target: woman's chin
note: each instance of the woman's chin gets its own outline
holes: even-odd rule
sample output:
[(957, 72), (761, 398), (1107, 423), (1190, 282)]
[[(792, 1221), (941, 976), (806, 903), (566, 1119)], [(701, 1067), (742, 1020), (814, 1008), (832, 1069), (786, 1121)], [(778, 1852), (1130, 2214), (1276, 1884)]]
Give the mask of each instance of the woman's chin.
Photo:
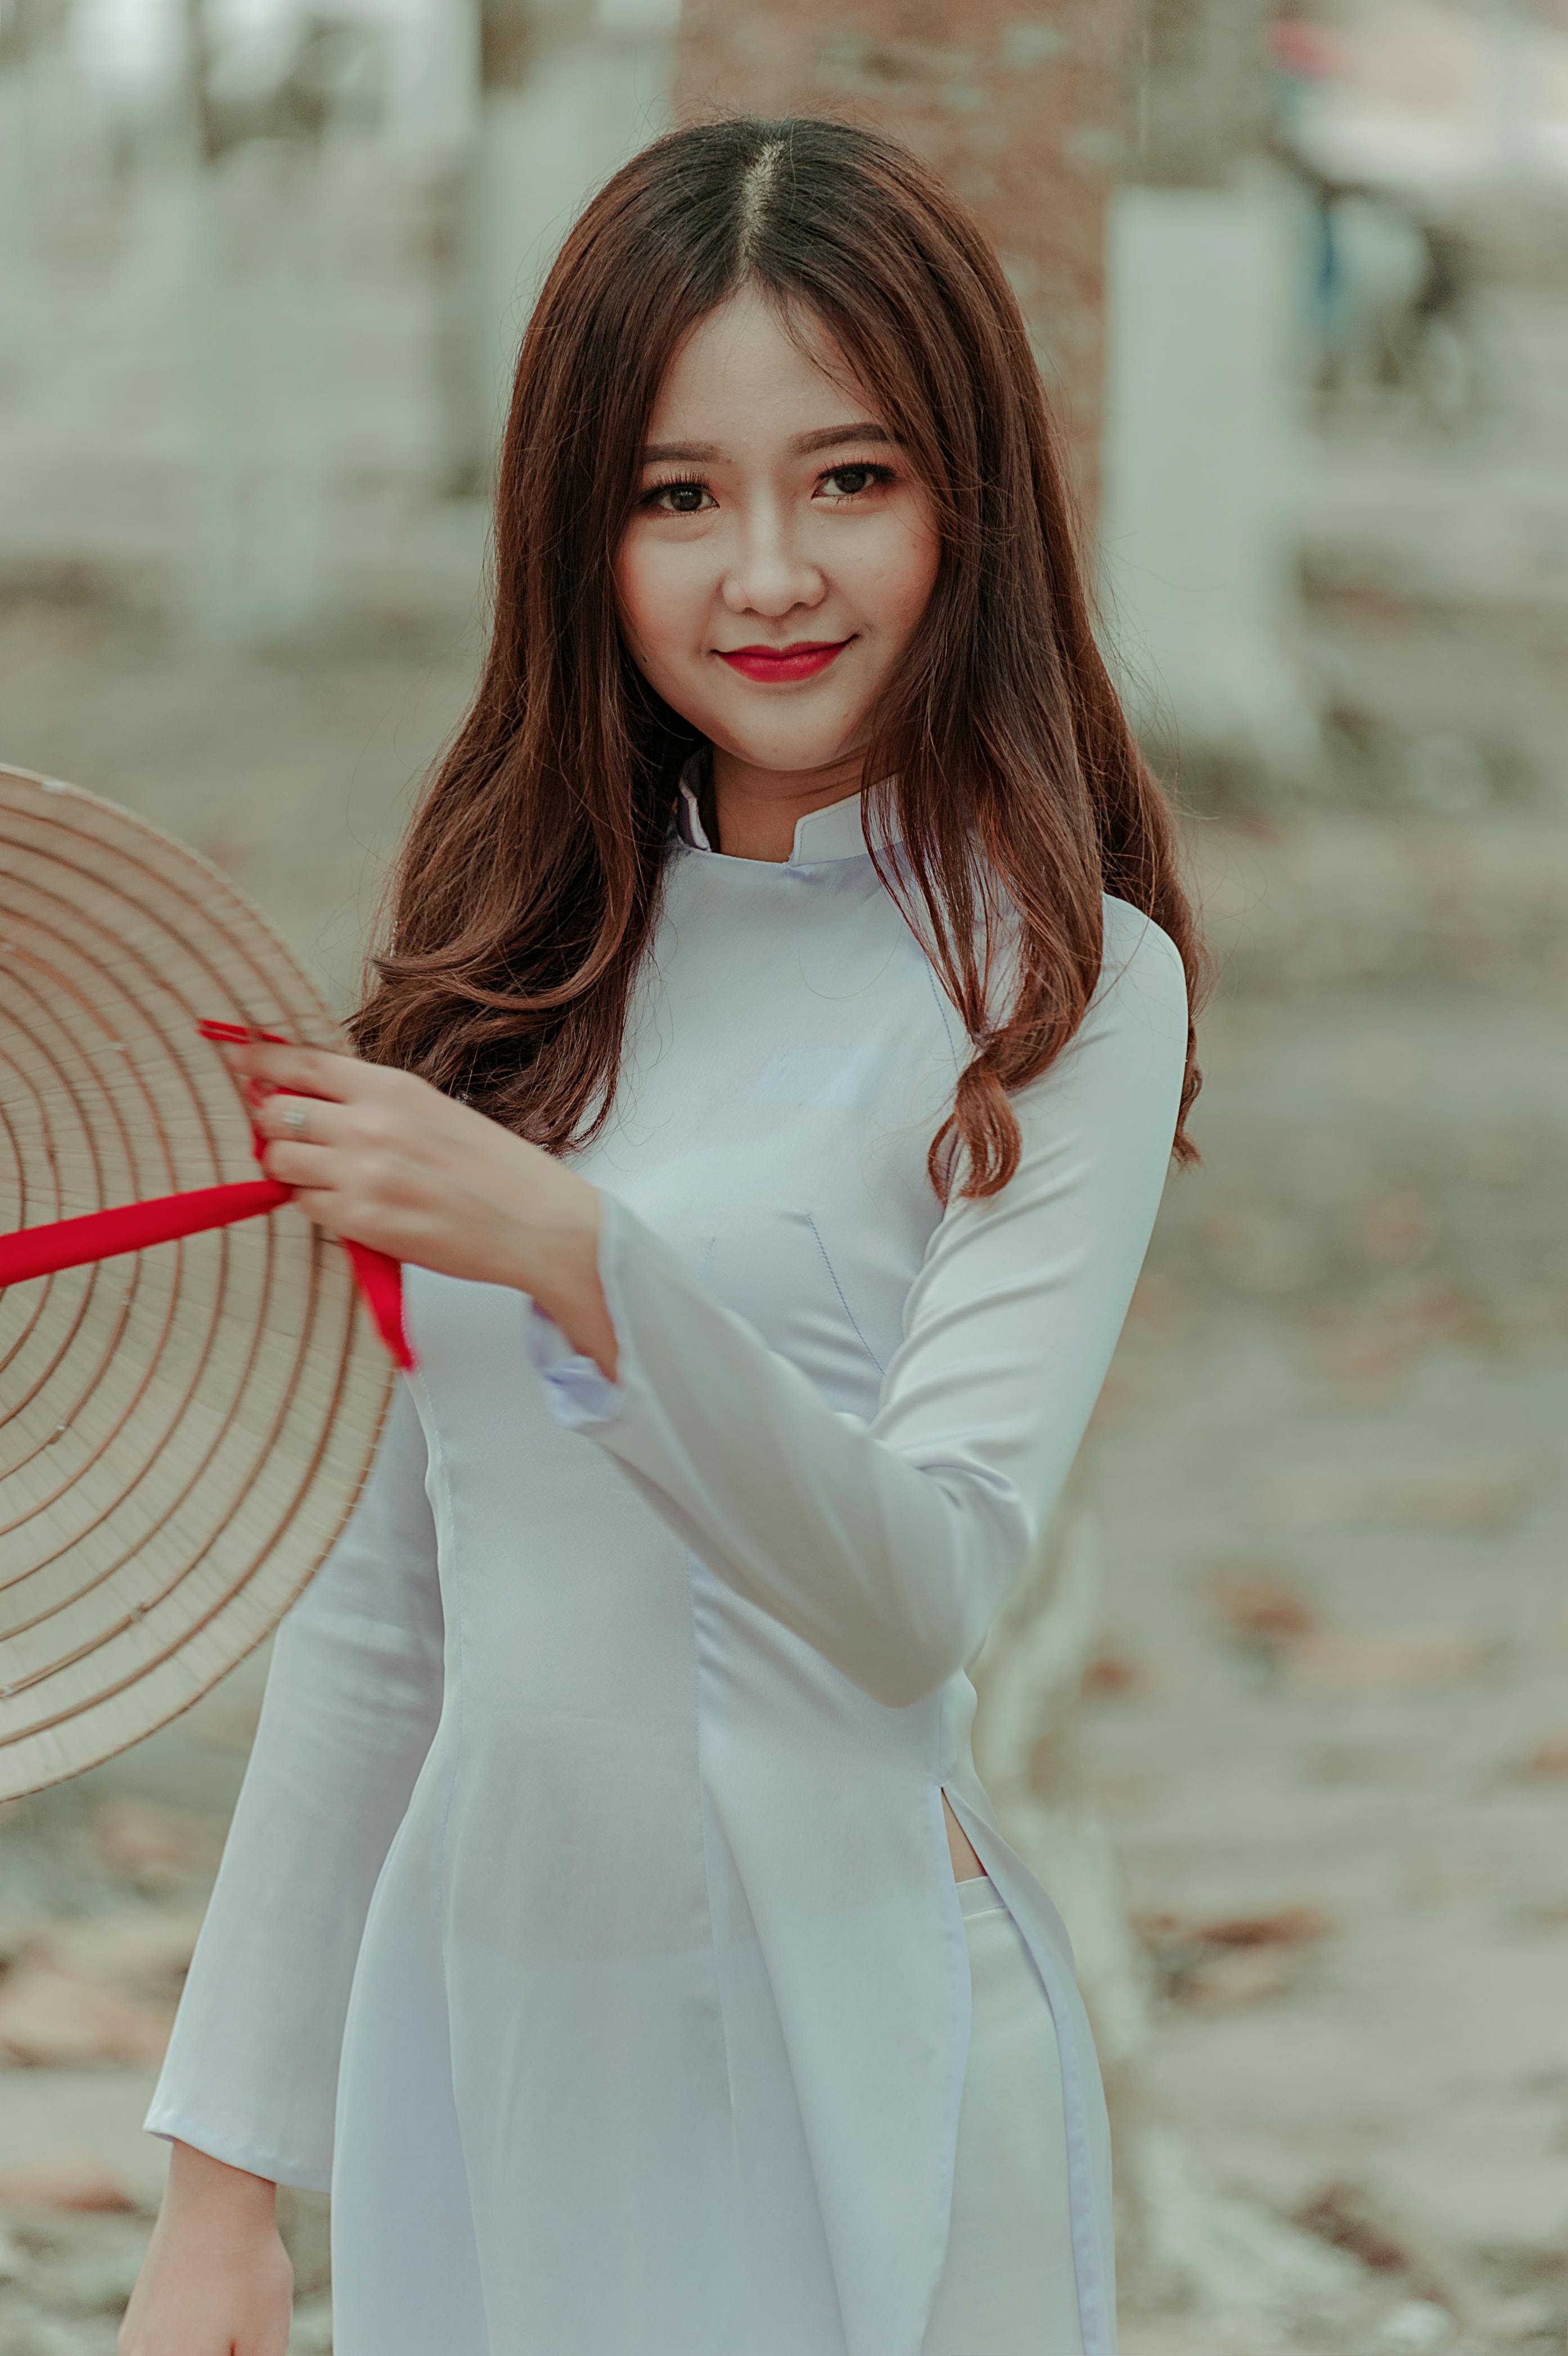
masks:
[(803, 775), (826, 770), (854, 758), (865, 738), (855, 720), (824, 727), (726, 726), (715, 716), (703, 729), (716, 750), (746, 767), (780, 775)]

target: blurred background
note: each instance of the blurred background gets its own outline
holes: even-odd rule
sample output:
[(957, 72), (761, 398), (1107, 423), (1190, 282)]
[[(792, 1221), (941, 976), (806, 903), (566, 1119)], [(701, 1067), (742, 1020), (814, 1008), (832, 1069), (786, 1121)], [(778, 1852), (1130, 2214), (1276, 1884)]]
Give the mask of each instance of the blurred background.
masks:
[[(1146, 744), (1176, 791), (1219, 984), (1202, 1032), (1201, 1168), (1173, 1175), (1126, 1334), (1051, 1545), (985, 1651), (978, 1752), (1003, 1817), (1068, 1914), (1113, 2094), (1128, 2356), (1258, 2356), (1262, 2350), (1568, 2350), (1568, 71), (1567, 0), (0, 0), (0, 756), (114, 798), (189, 840), (238, 880), (345, 1003), (392, 842), (471, 686), (482, 633), (488, 487), (509, 362), (541, 273), (586, 190), (666, 124), (716, 108), (841, 112), (888, 125), (934, 160), (996, 239), (1070, 434), (1112, 654)], [(172, 1727), (101, 1770), (0, 1812), (0, 2349), (5, 2356), (108, 2356), (161, 2186), (166, 2151), (139, 2125), (254, 1723), (264, 1651)], [(330, 2347), (324, 2201), (285, 2200), (299, 2286), (295, 2356)]]

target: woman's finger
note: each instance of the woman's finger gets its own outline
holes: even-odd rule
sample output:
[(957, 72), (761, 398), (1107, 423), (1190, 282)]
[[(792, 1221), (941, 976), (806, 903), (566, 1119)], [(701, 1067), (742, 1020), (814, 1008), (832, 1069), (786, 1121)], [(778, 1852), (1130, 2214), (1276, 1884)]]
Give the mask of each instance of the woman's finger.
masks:
[(238, 1076), (260, 1083), (269, 1089), (295, 1090), (304, 1095), (342, 1102), (363, 1091), (365, 1075), (373, 1068), (354, 1056), (303, 1046), (253, 1043), (226, 1047), (223, 1051)]
[(337, 1166), (334, 1152), (319, 1144), (273, 1141), (268, 1141), (260, 1162), (264, 1175), (278, 1183), (295, 1188), (324, 1190), (329, 1189)]
[(286, 1141), (321, 1145), (332, 1145), (343, 1143), (345, 1115), (340, 1102), (279, 1091), (258, 1098), (252, 1109), (252, 1123), (263, 1135)]
[[(329, 1236), (341, 1240), (344, 1231), (341, 1225), (344, 1206), (340, 1197), (325, 1187), (297, 1187), (292, 1197), (291, 1207), (301, 1211)], [(289, 1183), (280, 1177), (280, 1183)]]

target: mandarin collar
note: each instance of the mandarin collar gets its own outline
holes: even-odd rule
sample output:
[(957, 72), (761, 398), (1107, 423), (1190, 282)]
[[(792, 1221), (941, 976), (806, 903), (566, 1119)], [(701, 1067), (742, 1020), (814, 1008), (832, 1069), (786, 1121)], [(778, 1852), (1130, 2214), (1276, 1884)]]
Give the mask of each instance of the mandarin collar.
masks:
[[(862, 794), (857, 791), (804, 814), (797, 822), (788, 862), (779, 862), (748, 859), (729, 861), (732, 864), (765, 868), (778, 863), (790, 868), (867, 856), (862, 819)], [(679, 840), (687, 847), (716, 859), (729, 856), (714, 851), (703, 826), (697, 795), (688, 774), (680, 780), (674, 830)], [(900, 839), (896, 815), (889, 814), (881, 839), (890, 843)]]

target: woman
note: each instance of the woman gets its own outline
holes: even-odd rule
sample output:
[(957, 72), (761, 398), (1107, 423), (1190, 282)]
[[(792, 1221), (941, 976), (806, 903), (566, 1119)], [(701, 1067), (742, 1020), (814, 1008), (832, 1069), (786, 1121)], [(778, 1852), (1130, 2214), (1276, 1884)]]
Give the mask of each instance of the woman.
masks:
[(168, 2197), (121, 2340), (129, 2356), (283, 2356), (288, 2276), (271, 2218), (275, 2181), (333, 2189), (337, 2356), (1107, 2356), (1114, 2338), (1106, 2117), (1061, 1920), (995, 1824), (970, 1757), (971, 1662), (1058, 1498), (1111, 1359), (1197, 1077), (1187, 1003), (1195, 951), (1165, 808), (1130, 739), (1091, 637), (1058, 464), (1023, 324), (993, 255), (926, 170), (891, 141), (829, 123), (734, 120), (671, 134), (618, 172), (567, 238), (524, 337), (499, 486), (495, 635), (474, 709), (413, 819), (396, 874), (392, 940), (351, 1028), (358, 1058), (277, 1047), (234, 1052), (269, 1140), (264, 1166), (323, 1226), (403, 1258), (417, 1357), (351, 1524), (281, 1632), (254, 1752), (148, 2125), (173, 2141)]

